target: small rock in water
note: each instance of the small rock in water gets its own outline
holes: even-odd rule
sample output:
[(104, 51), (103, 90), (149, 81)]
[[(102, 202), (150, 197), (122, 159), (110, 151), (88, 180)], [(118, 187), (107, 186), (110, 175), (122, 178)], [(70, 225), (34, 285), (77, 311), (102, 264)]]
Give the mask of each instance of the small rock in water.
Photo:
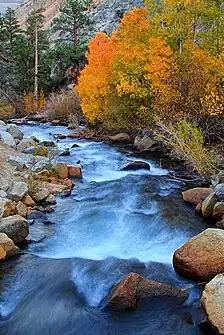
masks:
[(186, 300), (189, 295), (188, 291), (185, 289), (174, 288), (171, 286), (153, 281), (142, 277), (136, 273), (131, 273), (122, 280), (122, 281), (113, 288), (109, 294), (106, 300), (106, 306), (114, 310), (120, 311), (127, 309), (135, 309), (139, 298), (143, 298), (161, 297), (163, 296), (176, 298), (181, 303)]
[(62, 134), (53, 134), (53, 137), (56, 139), (66, 139), (67, 136)]
[(127, 161), (121, 168), (120, 170), (123, 171), (135, 170), (144, 169), (150, 170), (150, 165), (148, 163), (141, 161)]
[(65, 150), (58, 155), (60, 156), (70, 156), (70, 151), (71, 150), (67, 149)]
[(80, 147), (78, 144), (74, 143), (71, 147), (71, 148), (75, 148)]
[(68, 166), (68, 176), (71, 177), (76, 178), (80, 178), (82, 177), (82, 173), (81, 168), (80, 166)]

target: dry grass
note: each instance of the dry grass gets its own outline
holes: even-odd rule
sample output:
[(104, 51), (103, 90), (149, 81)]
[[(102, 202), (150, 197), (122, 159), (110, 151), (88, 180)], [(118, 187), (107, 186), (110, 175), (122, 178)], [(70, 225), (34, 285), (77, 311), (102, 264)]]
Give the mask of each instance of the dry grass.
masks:
[(81, 111), (80, 102), (80, 98), (71, 91), (64, 91), (64, 90), (59, 93), (52, 93), (48, 99), (46, 108), (48, 112), (48, 115), (51, 120), (57, 120), (68, 121), (72, 120), (72, 122), (78, 123), (82, 116)]

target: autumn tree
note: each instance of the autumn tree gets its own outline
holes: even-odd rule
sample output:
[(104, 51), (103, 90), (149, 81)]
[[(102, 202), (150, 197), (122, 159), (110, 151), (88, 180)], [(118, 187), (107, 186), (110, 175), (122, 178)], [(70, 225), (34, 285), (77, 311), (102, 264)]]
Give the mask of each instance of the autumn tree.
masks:
[(118, 126), (121, 127), (135, 127), (139, 128), (152, 122), (156, 104), (166, 98), (166, 102), (168, 101), (173, 93), (170, 86), (172, 73), (177, 69), (172, 51), (162, 38), (149, 38), (152, 34), (152, 28), (146, 10), (142, 8), (138, 9), (136, 8), (124, 16), (118, 29), (111, 38), (104, 34), (99, 34), (90, 42), (89, 49), (89, 53), (87, 54), (88, 64), (82, 72), (80, 78), (78, 91), (82, 98), (82, 106), (85, 114), (90, 122), (101, 121), (110, 128)]

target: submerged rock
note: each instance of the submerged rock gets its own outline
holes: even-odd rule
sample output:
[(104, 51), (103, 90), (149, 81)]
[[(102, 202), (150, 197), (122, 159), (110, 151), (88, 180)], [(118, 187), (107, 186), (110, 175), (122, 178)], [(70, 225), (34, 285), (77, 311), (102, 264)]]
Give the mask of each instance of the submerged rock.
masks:
[(5, 234), (16, 243), (18, 243), (23, 242), (29, 233), (29, 228), (28, 221), (24, 218), (19, 215), (13, 215), (15, 216), (10, 216), (6, 218), (0, 220), (0, 232)]
[(217, 331), (222, 335), (224, 334), (224, 274), (219, 274), (208, 283), (205, 287), (205, 289), (203, 293), (201, 301), (203, 309), (204, 309), (208, 317), (208, 319), (216, 331)]
[[(19, 249), (19, 248), (15, 246), (13, 241), (4, 233), (0, 233), (0, 248), (3, 249), (5, 253), (2, 254), (5, 255), (3, 258), (12, 256), (17, 253), (18, 253)], [(0, 254), (0, 258), (1, 260), (1, 256)]]
[(206, 281), (210, 280), (219, 273), (224, 272), (224, 231), (220, 229), (210, 228), (191, 239), (181, 247), (175, 251), (173, 258), (173, 262), (175, 270), (182, 275), (188, 278), (198, 281)]
[(141, 161), (127, 161), (121, 168), (120, 170), (123, 171), (144, 169), (150, 170), (150, 165), (148, 163)]
[(177, 298), (181, 302), (187, 299), (188, 295), (187, 290), (183, 289), (174, 288), (168, 285), (156, 282), (142, 277), (136, 273), (131, 273), (126, 277), (118, 284), (112, 289), (107, 298), (106, 306), (114, 310), (119, 310), (117, 311), (128, 309), (135, 309), (137, 306), (138, 299), (144, 297), (160, 297), (164, 296)]
[(125, 133), (119, 133), (119, 134), (112, 136), (109, 137), (109, 138), (112, 142), (119, 143), (126, 143), (131, 142), (131, 139), (129, 135)]
[(182, 192), (183, 200), (188, 203), (193, 205), (197, 205), (201, 202), (205, 200), (213, 191), (211, 188), (204, 188), (198, 187), (196, 188), (190, 189), (186, 191)]

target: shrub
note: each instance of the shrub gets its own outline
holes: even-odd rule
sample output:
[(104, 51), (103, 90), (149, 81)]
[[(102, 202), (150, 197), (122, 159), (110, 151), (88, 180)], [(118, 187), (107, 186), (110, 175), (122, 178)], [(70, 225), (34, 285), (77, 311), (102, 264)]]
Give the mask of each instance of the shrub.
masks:
[(34, 149), (33, 154), (33, 155), (40, 156), (47, 156), (49, 155), (49, 151), (47, 147), (43, 145), (42, 146), (38, 146)]
[(193, 170), (198, 172), (200, 174), (207, 174), (209, 175), (215, 173), (216, 169), (216, 158), (212, 156), (208, 149), (204, 145), (204, 140), (202, 132), (195, 123), (191, 123), (185, 120), (181, 120), (175, 124), (166, 124), (160, 121), (158, 121), (159, 128), (156, 132), (157, 137), (165, 143), (172, 151), (171, 153), (179, 159), (184, 161), (186, 165), (190, 166)]
[(6, 120), (10, 119), (13, 115), (13, 110), (14, 110), (12, 106), (11, 105), (7, 103), (3, 100), (0, 99), (0, 120)]
[(81, 119), (82, 114), (81, 113), (80, 100), (78, 96), (72, 91), (62, 91), (59, 93), (52, 93), (49, 98), (47, 104), (48, 115), (51, 120), (61, 120), (68, 121), (72, 120), (73, 123), (78, 123)]

